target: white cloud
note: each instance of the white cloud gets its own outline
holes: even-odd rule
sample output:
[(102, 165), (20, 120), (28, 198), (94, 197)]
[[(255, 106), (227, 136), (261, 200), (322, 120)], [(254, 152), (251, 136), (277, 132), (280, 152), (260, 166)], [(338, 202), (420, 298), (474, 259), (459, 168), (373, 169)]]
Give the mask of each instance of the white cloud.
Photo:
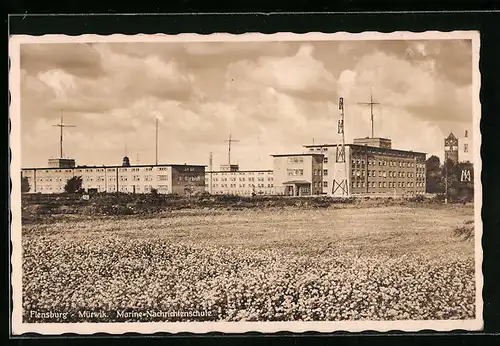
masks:
[[(459, 87), (436, 74), (434, 59), (420, 64), (410, 63), (393, 54), (372, 50), (349, 62), (334, 49), (320, 60), (316, 43), (299, 43), (279, 45), (257, 45), (249, 44), (234, 46), (228, 44), (187, 46), (183, 49), (149, 48), (138, 54), (97, 44), (103, 73), (94, 79), (75, 77), (55, 68), (43, 71), (37, 79), (33, 73), (23, 73), (23, 163), (45, 165), (48, 157), (58, 154), (58, 130), (51, 125), (60, 114), (53, 110), (61, 106), (68, 106), (68, 121), (78, 126), (67, 134), (67, 152), (77, 158), (79, 164), (110, 163), (120, 163), (127, 142), (132, 160), (139, 151), (141, 163), (155, 162), (155, 118), (160, 119), (160, 162), (175, 162), (208, 163), (208, 152), (214, 152), (214, 165), (227, 162), (227, 137), (230, 129), (239, 143), (234, 145), (233, 158), (239, 161), (242, 169), (272, 168), (270, 154), (303, 151), (302, 145), (313, 142), (338, 142), (337, 123), (339, 115), (337, 96), (345, 97), (347, 141), (370, 134), (369, 108), (356, 103), (369, 100), (371, 86), (376, 101), (383, 104), (375, 107), (375, 134), (392, 138), (394, 147), (432, 153), (441, 151), (443, 140), (450, 128), (457, 133), (471, 118), (471, 85)], [(188, 58), (198, 63), (194, 69), (184, 62), (186, 51), (191, 54)], [(426, 48), (420, 51), (413, 46), (417, 55), (431, 52)], [(331, 65), (332, 60), (336, 62), (335, 73)], [(205, 61), (210, 61), (209, 68), (204, 68)], [(361, 44), (349, 42), (351, 48)]]

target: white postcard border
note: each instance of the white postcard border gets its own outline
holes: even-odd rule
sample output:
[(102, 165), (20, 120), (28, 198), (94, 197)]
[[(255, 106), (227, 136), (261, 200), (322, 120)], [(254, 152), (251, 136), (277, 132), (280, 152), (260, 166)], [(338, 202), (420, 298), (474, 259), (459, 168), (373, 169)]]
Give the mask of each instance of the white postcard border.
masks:
[[(12, 188), (10, 201), (11, 215), (11, 231), (10, 236), (12, 249), (11, 260), (12, 269), (11, 278), (12, 298), (13, 304), (11, 326), (13, 335), (19, 335), (30, 332), (46, 335), (59, 335), (65, 333), (89, 334), (102, 333), (120, 334), (130, 332), (149, 334), (158, 332), (175, 333), (202, 333), (215, 332), (234, 333), (257, 332), (267, 333), (284, 332), (293, 332), (300, 333), (312, 331), (328, 333), (338, 331), (356, 332), (367, 331), (401, 331), (414, 332), (422, 330), (447, 331), (460, 330), (481, 330), (483, 326), (483, 307), (482, 290), (483, 286), (482, 265), (483, 256), (481, 243), (482, 235), (482, 222), (481, 218), (482, 196), (480, 141), (481, 136), (480, 129), (481, 106), (479, 97), (480, 85), (479, 56), (480, 46), (478, 31), (453, 31), (449, 32), (427, 31), (425, 32), (393, 32), (389, 33), (373, 32), (351, 33), (346, 32), (328, 33), (313, 32), (304, 34), (286, 33), (264, 34), (256, 33), (236, 34), (218, 33), (207, 35), (198, 34), (156, 35), (81, 35), (77, 36), (61, 35), (44, 35), (40, 36), (18, 35), (10, 36), (9, 49), (10, 62), (9, 83), (11, 100), (10, 107), (10, 139), (11, 158), (10, 167)], [(452, 39), (472, 39), (473, 70), (472, 97), (474, 149), (475, 233), (476, 318), (471, 320), (381, 321), (300, 322), (154, 322), (114, 323), (22, 323), (22, 266), (20, 174), (21, 169), (20, 72), (20, 48), (22, 44), (38, 43), (129, 42), (209, 42), (306, 41), (410, 40), (449, 40)]]

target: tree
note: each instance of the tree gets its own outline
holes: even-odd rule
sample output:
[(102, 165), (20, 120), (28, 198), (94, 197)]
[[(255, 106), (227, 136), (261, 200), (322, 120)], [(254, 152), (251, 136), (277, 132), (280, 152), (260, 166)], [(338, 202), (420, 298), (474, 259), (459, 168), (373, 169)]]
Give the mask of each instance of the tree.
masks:
[(22, 193), (26, 193), (30, 191), (30, 187), (29, 182), (27, 177), (22, 177), (21, 184), (21, 191)]
[(442, 170), (441, 168), (440, 161), (439, 157), (433, 155), (426, 160), (426, 193), (441, 193), (445, 191), (442, 184), (443, 180)]
[(65, 192), (68, 193), (80, 193), (83, 191), (82, 186), (82, 177), (80, 176), (74, 176), (68, 180), (64, 188)]
[(462, 170), (467, 169), (471, 170), (471, 177), (473, 174), (473, 166), (469, 163), (459, 163), (455, 164), (453, 161), (449, 160), (442, 166), (443, 183), (446, 187), (446, 179), (447, 181), (447, 196), (450, 201), (470, 201), (473, 199), (474, 191), (473, 181), (462, 181)]

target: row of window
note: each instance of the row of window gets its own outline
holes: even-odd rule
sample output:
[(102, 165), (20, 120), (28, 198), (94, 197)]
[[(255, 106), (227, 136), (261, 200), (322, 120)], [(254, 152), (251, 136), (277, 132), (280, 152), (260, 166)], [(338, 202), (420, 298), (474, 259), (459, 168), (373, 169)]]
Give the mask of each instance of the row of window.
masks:
[(314, 149), (316, 148), (311, 148), (310, 147), (309, 152), (315, 152), (313, 151), (320, 152), (327, 152), (328, 150), (328, 148), (326, 147), (320, 148), (322, 147), (317, 147), (319, 148)]
[[(246, 178), (240, 176), (239, 181), (242, 182), (246, 181)], [(220, 181), (228, 181), (228, 179), (227, 177), (224, 177), (220, 178)], [(254, 177), (250, 177), (249, 176), (248, 181), (255, 181), (255, 179)], [(260, 181), (264, 181), (264, 178), (262, 177), (258, 177), (257, 180)], [(235, 177), (231, 177), (230, 180), (231, 181), (237, 181)], [(273, 177), (268, 177), (267, 180), (269, 181), (273, 181)], [(219, 181), (218, 178), (213, 178), (214, 183), (215, 182)], [(208, 181), (209, 181), (209, 177), (205, 176), (205, 180)]]
[(314, 175), (317, 176), (321, 175), (326, 176), (328, 175), (328, 170), (326, 169), (320, 170), (322, 169), (315, 169), (313, 172)]
[[(255, 192), (252, 190), (239, 190), (235, 191), (231, 191), (231, 193), (233, 193), (237, 195), (249, 195), (247, 196), (253, 195), (251, 194)], [(258, 194), (265, 195), (270, 195), (274, 193), (270, 191), (266, 191), (260, 190), (258, 191), (254, 191)], [(223, 194), (227, 192), (222, 190), (221, 190), (219, 191), (214, 191), (211, 193), (216, 194)]]
[(326, 181), (322, 181), (324, 182), (314, 182), (313, 184), (314, 188), (328, 187), (328, 182)]
[[(138, 185), (134, 185), (130, 186), (123, 185), (119, 187), (119, 191), (126, 192), (150, 192), (152, 185), (145, 185), (142, 187)], [(62, 192), (65, 187), (61, 186), (56, 187), (51, 185), (45, 186), (37, 186), (37, 191), (47, 191)], [(110, 186), (106, 187), (102, 185), (97, 185), (90, 188), (96, 188), (100, 192), (108, 191), (109, 192), (116, 192), (116, 186)], [(157, 185), (157, 189), (163, 192), (167, 191), (169, 186), (165, 185)]]
[[(240, 172), (219, 172), (211, 173), (212, 174), (217, 176), (218, 175), (226, 175), (224, 176), (231, 175), (253, 175), (257, 174), (258, 175), (273, 174), (273, 172), (272, 171), (260, 172), (246, 172), (242, 171)], [(204, 172), (206, 173), (210, 173), (211, 172)]]
[[(396, 184), (398, 188), (410, 188), (417, 187), (421, 188), (425, 187), (425, 184), (420, 182), (415, 183), (413, 182), (396, 182), (387, 182), (383, 181), (385, 182), (378, 182), (378, 184), (375, 182), (367, 182), (367, 186), (370, 187), (374, 188), (378, 186), (380, 188), (396, 188)], [(366, 187), (365, 182), (361, 182), (359, 181), (357, 182), (352, 182), (352, 186), (353, 188), (358, 187), (356, 188)]]
[[(368, 165), (374, 166), (378, 164), (380, 166), (400, 167), (403, 168), (411, 168), (415, 167), (415, 162), (405, 161), (401, 161), (373, 160), (368, 160)], [(365, 160), (354, 160), (353, 158), (352, 163), (352, 167), (359, 166), (359, 165), (364, 166), (365, 162)], [(421, 164), (416, 164), (420, 169)]]
[(303, 157), (288, 157), (287, 159), (287, 163), (290, 164), (299, 164), (304, 162), (304, 161)]
[(287, 169), (288, 176), (303, 176), (304, 172), (303, 174), (303, 169)]
[[(395, 177), (402, 178), (411, 178), (415, 177), (415, 172), (404, 172), (388, 171), (390, 172), (384, 171), (378, 171), (378, 176), (378, 177), (382, 177), (385, 178), (388, 176), (392, 178), (397, 178)], [(357, 171), (352, 171), (352, 176), (357, 177), (364, 177), (365, 175), (365, 171), (363, 170), (355, 170)], [(377, 176), (377, 172), (374, 170), (368, 170), (367, 172), (367, 176), (370, 177), (375, 177)], [(416, 176), (419, 178), (423, 178), (424, 176), (425, 175), (417, 174)]]
[(178, 176), (178, 181), (181, 182), (183, 181), (188, 182), (197, 182), (202, 180), (202, 176), (201, 175), (198, 175), (194, 176)]
[[(241, 188), (245, 188), (246, 186), (246, 184), (229, 184), (230, 189), (231, 188), (235, 188), (237, 187)], [(254, 184), (248, 184), (248, 187), (255, 187), (262, 188), (266, 187), (265, 184), (262, 184), (260, 183), (256, 185)], [(211, 187), (215, 188), (222, 187), (220, 188), (228, 187), (228, 184), (213, 184), (213, 186)], [(267, 184), (268, 189), (273, 187), (273, 184)]]

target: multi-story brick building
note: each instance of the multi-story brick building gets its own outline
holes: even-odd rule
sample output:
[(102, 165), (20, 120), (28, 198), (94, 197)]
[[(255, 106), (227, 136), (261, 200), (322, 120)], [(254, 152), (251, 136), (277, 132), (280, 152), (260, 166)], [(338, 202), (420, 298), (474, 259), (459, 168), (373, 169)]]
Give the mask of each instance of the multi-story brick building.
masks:
[(340, 188), (334, 192), (334, 180), (346, 179), (349, 190), (348, 195), (395, 196), (411, 196), (425, 193), (426, 180), (425, 163), (426, 157), (425, 153), (393, 149), (390, 139), (376, 138), (362, 138), (353, 140), (353, 144), (345, 144), (345, 163), (339, 161), (339, 151), (342, 147), (338, 144), (305, 145), (309, 153), (321, 153), (323, 157), (323, 194), (343, 196), (343, 192)]
[(164, 164), (160, 165), (130, 165), (128, 158), (124, 158), (124, 164), (120, 166), (87, 166), (65, 167), (27, 168), (22, 169), (22, 176), (27, 178), (30, 188), (30, 193), (63, 193), (65, 185), (70, 178), (77, 176), (82, 177), (82, 188), (87, 191), (92, 190), (100, 192), (150, 193), (151, 189), (155, 189), (160, 193), (190, 194), (203, 192), (205, 188), (205, 166), (197, 165)]

